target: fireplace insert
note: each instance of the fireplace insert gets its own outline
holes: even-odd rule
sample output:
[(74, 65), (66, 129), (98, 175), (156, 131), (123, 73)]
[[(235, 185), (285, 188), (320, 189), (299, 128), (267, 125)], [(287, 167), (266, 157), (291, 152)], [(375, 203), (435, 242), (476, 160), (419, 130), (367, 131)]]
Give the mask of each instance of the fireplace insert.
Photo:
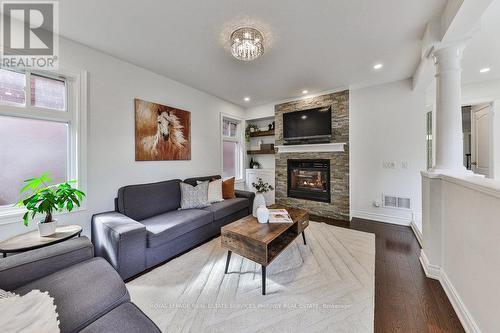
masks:
[(288, 197), (304, 199), (323, 202), (330, 202), (330, 161), (325, 159), (311, 160), (301, 160), (289, 159), (287, 162), (288, 183), (287, 193)]

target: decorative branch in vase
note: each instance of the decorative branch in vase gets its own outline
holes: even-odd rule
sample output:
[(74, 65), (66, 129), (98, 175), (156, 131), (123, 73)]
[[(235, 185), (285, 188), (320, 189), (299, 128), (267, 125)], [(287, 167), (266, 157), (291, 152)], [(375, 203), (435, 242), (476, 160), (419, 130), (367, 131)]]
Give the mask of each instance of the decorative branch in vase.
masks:
[(44, 215), (44, 219), (38, 223), (38, 229), (41, 236), (49, 236), (55, 233), (57, 222), (53, 217), (54, 212), (67, 211), (72, 211), (76, 206), (80, 207), (81, 202), (85, 196), (84, 192), (72, 187), (69, 183), (76, 183), (75, 179), (64, 183), (49, 185), (52, 181), (48, 173), (44, 173), (39, 177), (25, 180), (25, 185), (21, 188), (20, 193), (31, 191), (31, 193), (17, 203), (16, 206), (25, 207), (27, 210), (23, 216), (24, 225), (29, 226), (29, 218), (34, 219), (36, 215)]
[[(256, 194), (253, 204), (253, 217), (259, 217), (258, 211), (261, 207), (261, 218), (258, 219), (260, 223), (266, 223), (269, 213), (266, 207), (266, 202), (263, 193), (265, 193), (274, 190), (274, 187), (266, 182), (265, 184), (262, 179), (258, 178), (257, 182), (253, 182), (252, 185), (255, 189), (257, 193)], [(265, 219), (265, 222), (261, 222), (261, 221)], [(265, 216), (267, 211), (267, 217)]]

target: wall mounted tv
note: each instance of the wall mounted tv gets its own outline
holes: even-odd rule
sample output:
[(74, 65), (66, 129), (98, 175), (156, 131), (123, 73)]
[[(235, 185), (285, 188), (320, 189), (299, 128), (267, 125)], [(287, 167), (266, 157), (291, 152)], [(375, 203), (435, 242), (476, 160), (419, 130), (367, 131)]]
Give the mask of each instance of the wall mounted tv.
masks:
[(317, 108), (292, 112), (286, 113), (283, 114), (283, 136), (286, 144), (317, 143), (321, 143), (330, 142), (332, 132), (331, 111), (331, 107), (323, 107), (321, 108)]

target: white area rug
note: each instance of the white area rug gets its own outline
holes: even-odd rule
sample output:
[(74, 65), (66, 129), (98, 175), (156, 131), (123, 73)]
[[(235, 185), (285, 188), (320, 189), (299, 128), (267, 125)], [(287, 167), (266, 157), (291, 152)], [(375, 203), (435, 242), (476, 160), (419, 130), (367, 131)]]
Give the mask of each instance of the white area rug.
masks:
[(165, 332), (373, 332), (374, 306), (375, 235), (332, 226), (323, 223), (311, 222), (306, 231), (307, 246), (299, 236), (267, 269), (267, 295), (261, 295), (261, 266), (233, 253), (228, 274), (224, 274), (226, 251), (220, 247), (220, 238), (215, 239), (130, 282), (127, 286), (133, 302), (138, 306)]

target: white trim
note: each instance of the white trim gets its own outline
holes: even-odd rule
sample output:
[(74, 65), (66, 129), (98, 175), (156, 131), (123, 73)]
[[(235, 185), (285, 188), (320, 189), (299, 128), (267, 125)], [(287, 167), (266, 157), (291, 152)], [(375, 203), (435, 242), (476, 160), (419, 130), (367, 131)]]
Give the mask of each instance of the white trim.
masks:
[(465, 331), (469, 333), (481, 333), (479, 327), (455, 288), (454, 287), (444, 270), (443, 270), (438, 266), (430, 264), (422, 248), (419, 259), (426, 276), (439, 281), (457, 315)]
[(327, 143), (323, 144), (313, 144), (291, 145), (286, 145), (274, 146), (278, 149), (277, 153), (288, 153), (311, 152), (344, 152), (344, 147), (347, 143)]
[(458, 174), (439, 172), (421, 171), (421, 175), (426, 178), (433, 179), (439, 179), (477, 191), (500, 199), (500, 182), (497, 178), (497, 180), (486, 178), (482, 175), (478, 175), (467, 172), (463, 174)]
[(414, 221), (412, 221), (410, 225), (411, 228), (417, 240), (421, 247), (423, 247), (422, 236), (422, 234), (418, 228)]
[(430, 278), (438, 280), (440, 279), (441, 272), (441, 268), (439, 266), (431, 264), (425, 254), (424, 250), (422, 248), (420, 254), (419, 258), (421, 265), (427, 277)]
[(465, 331), (469, 333), (480, 333), (481, 331), (478, 326), (471, 314), (464, 303), (461, 299), (458, 293), (449, 279), (445, 272), (441, 270), (440, 278), (440, 282), (461, 323)]
[(381, 222), (393, 224), (406, 226), (410, 226), (411, 222), (411, 218), (408, 218), (396, 216), (368, 212), (364, 211), (352, 210), (351, 212), (351, 216), (356, 218), (367, 219), (376, 221)]

